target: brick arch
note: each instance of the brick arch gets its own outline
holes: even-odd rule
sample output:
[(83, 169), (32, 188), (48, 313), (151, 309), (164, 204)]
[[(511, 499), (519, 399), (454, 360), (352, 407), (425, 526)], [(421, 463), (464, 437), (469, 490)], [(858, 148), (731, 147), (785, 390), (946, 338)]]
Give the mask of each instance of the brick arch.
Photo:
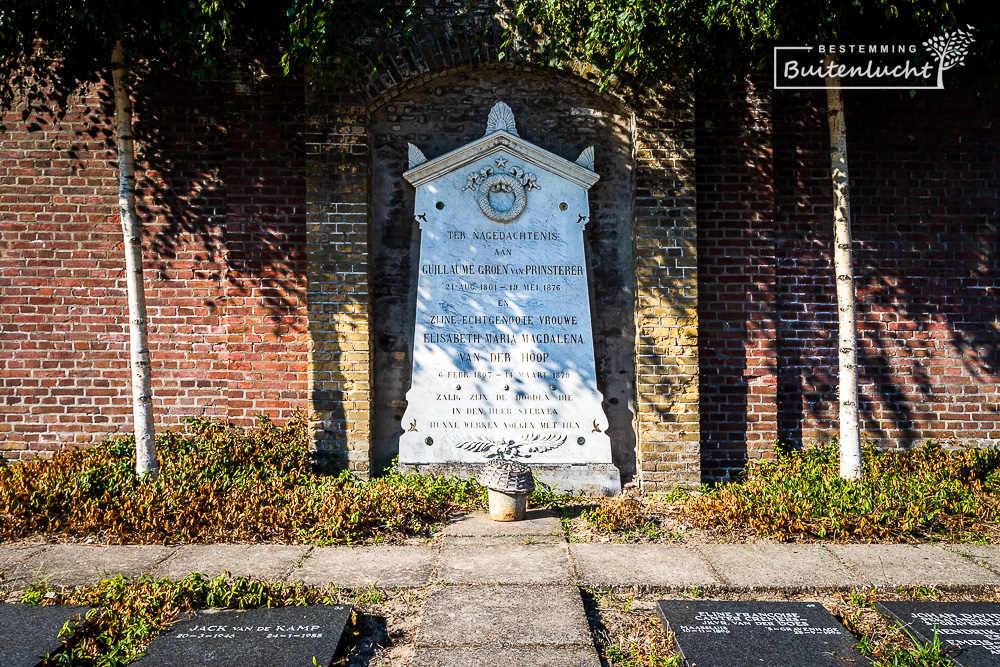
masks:
[(373, 298), (373, 230), (372, 209), (373, 115), (410, 91), (465, 72), (493, 75), (521, 71), (553, 77), (606, 101), (632, 116), (631, 218), (625, 226), (631, 236), (633, 368), (631, 394), (623, 399), (634, 415), (634, 443), (630, 462), (615, 455), (618, 466), (648, 489), (700, 484), (698, 390), (696, 218), (695, 214), (693, 88), (689, 79), (661, 82), (613, 81), (602, 90), (597, 85), (599, 70), (587, 64), (552, 66), (537, 63), (531, 50), (508, 62), (499, 62), (496, 34), (444, 33), (443, 24), (430, 24), (405, 45), (393, 42), (380, 45), (382, 61), (363, 55), (358, 60), (375, 75), (329, 82), (307, 92), (307, 205), (308, 305), (310, 325), (310, 414), (316, 447), (339, 455), (340, 462), (361, 476), (371, 473), (375, 451), (372, 445), (374, 375)]
[(366, 104), (369, 110), (373, 110), (408, 88), (420, 85), (456, 70), (486, 66), (542, 69), (551, 75), (563, 77), (568, 81), (589, 89), (595, 94), (618, 101), (630, 113), (634, 113), (631, 102), (648, 96), (650, 85), (629, 77), (609, 77), (602, 87), (603, 72), (598, 66), (580, 60), (562, 61), (545, 61), (536, 44), (518, 43), (507, 49), (502, 59), (502, 27), (495, 17), (478, 17), (489, 24), (475, 29), (459, 25), (450, 16), (435, 20), (425, 20), (413, 28), (407, 36), (397, 34), (379, 42), (378, 49), (358, 52), (350, 86)]

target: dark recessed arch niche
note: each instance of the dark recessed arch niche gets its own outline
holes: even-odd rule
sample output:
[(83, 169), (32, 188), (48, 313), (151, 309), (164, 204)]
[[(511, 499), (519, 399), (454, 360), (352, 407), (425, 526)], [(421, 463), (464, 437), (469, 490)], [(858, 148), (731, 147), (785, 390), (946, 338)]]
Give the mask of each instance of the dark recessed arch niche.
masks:
[(528, 71), (501, 66), (484, 67), (454, 72), (397, 94), (372, 111), (371, 169), (373, 280), (373, 342), (374, 346), (372, 447), (375, 470), (386, 467), (397, 453), (406, 392), (410, 385), (420, 230), (413, 217), (414, 190), (401, 176), (408, 168), (407, 143), (414, 143), (430, 160), (482, 136), (490, 109), (503, 100), (514, 110), (519, 136), (572, 162), (588, 145), (595, 147), (595, 169), (601, 178), (590, 192), (591, 221), (587, 227), (586, 243), (598, 386), (605, 398), (613, 456), (624, 483), (634, 477), (636, 466), (634, 415), (635, 344), (632, 221), (633, 119), (620, 105), (599, 95), (594, 87), (566, 73), (543, 69)]

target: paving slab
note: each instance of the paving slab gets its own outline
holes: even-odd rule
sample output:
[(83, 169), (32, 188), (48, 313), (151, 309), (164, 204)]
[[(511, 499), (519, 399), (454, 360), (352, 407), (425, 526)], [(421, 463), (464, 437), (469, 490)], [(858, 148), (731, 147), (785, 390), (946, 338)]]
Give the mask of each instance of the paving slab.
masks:
[(416, 546), (329, 547), (312, 549), (304, 558), (300, 567), (295, 567), (286, 580), (290, 582), (300, 581), (310, 586), (323, 586), (330, 583), (345, 588), (361, 588), (372, 586), (388, 588), (425, 586), (432, 580), (437, 550), (430, 545)]
[(488, 512), (480, 511), (465, 513), (458, 516), (440, 531), (439, 535), (444, 536), (477, 537), (518, 536), (563, 536), (563, 529), (559, 520), (553, 512), (540, 508), (527, 510), (525, 519), (521, 521), (499, 522), (491, 520)]
[(580, 595), (575, 586), (451, 586), (434, 591), (427, 601), (415, 640), (417, 649), (434, 648), (502, 647), (507, 649), (546, 646), (593, 648), (590, 630)]
[(40, 553), (46, 548), (42, 545), (25, 546), (15, 544), (6, 546), (0, 546), (0, 587), (18, 588), (29, 585), (34, 577), (34, 573), (25, 564), (28, 559)]
[(1000, 545), (979, 545), (957, 544), (949, 544), (944, 546), (948, 551), (971, 559), (978, 564), (983, 565), (995, 572), (1000, 572)]
[(88, 585), (119, 574), (127, 578), (149, 573), (173, 552), (173, 547), (147, 545), (143, 546), (115, 546), (55, 544), (34, 555), (22, 563), (35, 577), (51, 586), (75, 586)]
[(195, 571), (213, 579), (226, 570), (232, 578), (240, 576), (266, 580), (284, 579), (289, 576), (302, 557), (311, 549), (307, 546), (276, 545), (211, 544), (207, 545), (191, 545), (177, 548), (175, 552), (153, 570), (152, 575), (157, 578), (166, 577), (182, 579)]
[(548, 584), (569, 583), (574, 580), (566, 543), (541, 541), (525, 544), (524, 540), (513, 542), (504, 538), (453, 538), (442, 543), (437, 569), (437, 580), (453, 584), (501, 583), (506, 584)]
[(920, 586), (973, 587), (1000, 584), (1000, 576), (990, 570), (954, 553), (933, 545), (879, 544), (845, 544), (825, 546), (835, 555), (857, 572), (866, 585), (879, 587)]
[(586, 585), (605, 587), (620, 586), (641, 586), (669, 588), (706, 587), (719, 586), (723, 584), (713, 571), (709, 562), (694, 546), (679, 544), (623, 544), (601, 543), (571, 543), (569, 547), (579, 582)]
[(708, 544), (697, 547), (726, 584), (739, 588), (781, 590), (792, 589), (853, 589), (865, 584), (858, 574), (843, 565), (838, 558), (821, 545), (811, 544)]
[(519, 649), (501, 648), (417, 649), (411, 667), (521, 667), (528, 665), (535, 667), (601, 667), (601, 662), (593, 648), (573, 648), (532, 647)]

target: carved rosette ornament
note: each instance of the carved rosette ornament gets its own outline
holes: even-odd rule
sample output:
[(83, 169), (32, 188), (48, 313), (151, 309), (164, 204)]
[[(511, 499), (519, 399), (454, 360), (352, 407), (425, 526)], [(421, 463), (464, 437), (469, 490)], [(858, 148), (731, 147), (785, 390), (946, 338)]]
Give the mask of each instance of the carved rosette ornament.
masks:
[[(469, 190), (478, 191), (477, 203), (485, 216), (494, 221), (504, 223), (514, 221), (524, 210), (527, 203), (527, 193), (534, 189), (540, 189), (536, 182), (535, 174), (525, 172), (520, 166), (513, 166), (505, 172), (503, 170), (506, 165), (507, 160), (501, 157), (495, 160), (498, 172), (491, 167), (485, 167), (468, 175), (466, 186), (462, 188), (462, 192)], [(513, 202), (507, 209), (497, 209), (491, 201), (491, 195), (505, 193), (513, 196)]]

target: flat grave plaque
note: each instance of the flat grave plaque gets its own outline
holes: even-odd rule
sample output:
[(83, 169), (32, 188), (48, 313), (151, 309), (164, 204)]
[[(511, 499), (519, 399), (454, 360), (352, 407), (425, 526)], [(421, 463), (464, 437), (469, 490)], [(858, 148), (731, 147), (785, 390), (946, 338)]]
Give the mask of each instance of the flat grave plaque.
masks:
[(194, 617), (175, 623), (153, 640), (144, 656), (133, 664), (143, 667), (162, 667), (210, 665), (214, 667), (300, 667), (312, 665), (314, 659), (318, 665), (328, 665), (332, 661), (351, 610), (349, 605), (312, 605), (306, 606), (201, 612)]
[(675, 633), (675, 640), (688, 667), (781, 667), (865, 665), (871, 664), (859, 651), (853, 651), (856, 639), (820, 603), (713, 601), (658, 601), (658, 611), (668, 630)]
[(985, 667), (1000, 666), (1000, 604), (984, 602), (878, 602), (877, 608), (903, 625), (915, 639), (929, 644), (934, 642), (935, 631), (941, 643), (943, 651), (955, 664), (965, 667)]
[(77, 615), (81, 618), (92, 608), (80, 606), (41, 606), (18, 604), (0, 604), (0, 667), (35, 667), (46, 654), (57, 651), (63, 646), (58, 634), (68, 619)]

